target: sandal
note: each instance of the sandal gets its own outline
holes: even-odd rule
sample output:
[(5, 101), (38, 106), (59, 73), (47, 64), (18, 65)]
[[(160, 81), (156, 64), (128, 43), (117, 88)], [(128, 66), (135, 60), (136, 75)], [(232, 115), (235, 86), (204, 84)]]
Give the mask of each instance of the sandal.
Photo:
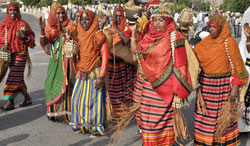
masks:
[(20, 107), (25, 107), (32, 104), (32, 101), (24, 101), (20, 103), (19, 106)]
[(0, 108), (4, 111), (9, 111), (15, 109), (15, 106), (10, 106), (8, 107), (2, 107)]

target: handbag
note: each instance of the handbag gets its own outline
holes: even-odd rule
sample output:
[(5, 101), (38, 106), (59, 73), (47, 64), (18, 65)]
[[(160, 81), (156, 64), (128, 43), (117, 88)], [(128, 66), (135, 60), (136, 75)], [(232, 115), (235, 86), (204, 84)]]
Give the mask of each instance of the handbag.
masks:
[[(5, 76), (7, 72), (9, 64), (11, 60), (11, 51), (9, 49), (5, 50), (0, 49), (0, 83)], [(5, 46), (7, 46), (7, 27), (5, 30)]]

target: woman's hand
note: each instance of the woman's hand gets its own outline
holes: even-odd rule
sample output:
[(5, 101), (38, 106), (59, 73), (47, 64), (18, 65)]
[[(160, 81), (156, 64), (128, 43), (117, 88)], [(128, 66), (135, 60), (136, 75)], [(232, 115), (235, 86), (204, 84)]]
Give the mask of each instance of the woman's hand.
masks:
[(97, 90), (101, 89), (104, 84), (104, 77), (99, 76), (96, 81), (96, 83), (95, 87)]
[(135, 24), (133, 25), (128, 25), (130, 29), (132, 32), (136, 32), (137, 30), (137, 25)]
[(65, 32), (65, 36), (67, 40), (71, 40), (71, 36), (68, 28), (66, 26)]
[(45, 29), (45, 19), (42, 18), (42, 15), (39, 19), (39, 24), (41, 31), (43, 31), (44, 33)]
[(236, 99), (234, 98), (239, 97), (239, 86), (237, 85), (233, 85), (232, 88), (231, 93), (230, 91), (229, 99)]

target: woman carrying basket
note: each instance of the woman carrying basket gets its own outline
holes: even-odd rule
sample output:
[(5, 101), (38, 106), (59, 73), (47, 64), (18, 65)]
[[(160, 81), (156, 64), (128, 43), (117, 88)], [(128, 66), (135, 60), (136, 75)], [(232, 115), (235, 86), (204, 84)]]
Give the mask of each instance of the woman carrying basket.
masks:
[[(27, 87), (24, 81), (24, 72), (27, 59), (29, 63), (29, 70), (31, 64), (29, 56), (28, 47), (31, 48), (35, 47), (35, 35), (26, 21), (22, 20), (19, 8), (16, 4), (9, 4), (7, 7), (7, 13), (6, 17), (3, 21), (0, 26), (0, 47), (2, 51), (10, 50), (9, 67), (10, 71), (4, 88), (3, 99), (8, 100), (7, 104), (3, 107), (1, 109), (6, 111), (10, 110), (15, 109), (14, 100), (19, 94), (23, 94), (25, 98), (23, 102), (18, 106), (23, 107), (32, 104), (31, 98), (27, 91)], [(30, 74), (30, 69), (28, 74)]]
[(45, 23), (40, 16), (39, 22), (41, 30), (40, 43), (45, 53), (51, 56), (49, 62), (48, 71), (47, 76), (45, 82), (45, 92), (47, 111), (47, 115), (50, 120), (55, 121), (63, 121), (67, 123), (71, 121), (71, 98), (73, 86), (74, 68), (74, 64), (72, 59), (66, 58), (63, 54), (62, 48), (65, 43), (65, 41), (76, 35), (76, 31), (75, 26), (67, 17), (65, 9), (57, 3), (53, 1), (51, 9), (48, 20), (48, 24), (45, 28)]

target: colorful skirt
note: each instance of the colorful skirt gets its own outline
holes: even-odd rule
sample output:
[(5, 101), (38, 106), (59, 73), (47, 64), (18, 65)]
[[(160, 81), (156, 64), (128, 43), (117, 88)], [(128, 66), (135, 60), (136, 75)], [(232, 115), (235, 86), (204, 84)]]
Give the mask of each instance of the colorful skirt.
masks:
[(142, 134), (141, 132), (143, 142), (143, 146), (172, 146), (175, 142), (174, 130), (173, 125), (173, 116), (174, 114), (172, 105), (166, 105), (166, 103), (157, 94), (153, 89), (150, 83), (146, 80), (143, 81), (141, 75), (138, 75), (135, 86), (133, 99), (135, 104), (140, 103), (141, 105), (139, 110), (136, 116), (137, 122), (142, 132)]
[(105, 104), (106, 92), (104, 86), (102, 89), (98, 90), (95, 89), (96, 80), (99, 74), (99, 68), (89, 74), (85, 74), (78, 72), (76, 81), (74, 86), (72, 98), (72, 121), (71, 123), (73, 131), (77, 132), (80, 131), (83, 133), (99, 134), (102, 135), (104, 134), (104, 124), (105, 108)]
[(126, 106), (131, 106), (132, 102), (133, 93), (134, 87), (134, 83), (136, 78), (136, 74), (137, 68), (133, 65), (127, 63), (121, 60), (119, 62), (118, 58), (115, 66), (112, 59), (109, 63), (108, 66), (109, 86), (109, 91), (110, 99), (114, 113), (115, 116), (120, 110), (121, 112), (121, 104), (128, 105)]
[(215, 140), (214, 137), (215, 132), (217, 127), (216, 122), (221, 109), (226, 103), (227, 101), (228, 95), (230, 91), (230, 74), (226, 75), (227, 76), (216, 77), (212, 77), (203, 73), (201, 73), (200, 78), (200, 86), (202, 94), (208, 113), (208, 115), (203, 115), (198, 109), (196, 104), (196, 108), (194, 116), (195, 120), (194, 124), (195, 128), (194, 133), (195, 142), (195, 146), (235, 146), (240, 145), (240, 140), (239, 135), (238, 124), (236, 123), (232, 123), (228, 130), (219, 140)]
[(11, 60), (9, 67), (9, 71), (10, 69), (8, 76), (4, 89), (3, 96), (3, 100), (6, 100), (15, 99), (17, 96), (22, 94), (22, 90), (24, 87), (27, 91), (26, 83), (25, 85), (24, 78), (24, 72), (26, 64), (27, 56), (28, 55), (20, 56), (12, 55)]

